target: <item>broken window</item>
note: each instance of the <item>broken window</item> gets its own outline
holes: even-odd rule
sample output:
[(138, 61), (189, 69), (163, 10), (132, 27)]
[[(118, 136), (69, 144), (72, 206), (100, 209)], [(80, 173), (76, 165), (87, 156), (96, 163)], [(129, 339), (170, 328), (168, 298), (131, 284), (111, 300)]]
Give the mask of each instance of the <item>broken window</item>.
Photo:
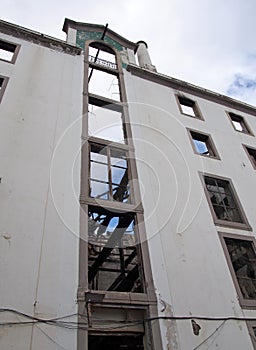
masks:
[(17, 51), (19, 46), (14, 44), (0, 39), (0, 60), (8, 61), (9, 62), (14, 63), (16, 57)]
[(204, 180), (206, 187), (207, 191), (207, 195), (212, 208), (217, 220), (216, 221), (217, 224), (228, 222), (241, 223), (247, 223), (241, 207), (236, 197), (233, 189), (232, 189), (230, 181), (225, 179), (211, 177), (209, 176), (204, 176)]
[(248, 240), (226, 237), (224, 237), (224, 241), (226, 245), (230, 260), (242, 297), (247, 300), (256, 300), (256, 260), (255, 247), (252, 240)]
[(95, 94), (113, 100), (120, 101), (120, 93), (117, 67), (115, 54), (111, 49), (104, 45), (97, 43), (92, 43), (89, 48), (89, 68), (88, 73), (89, 93)]
[(126, 335), (125, 333), (121, 334), (119, 333), (115, 335), (89, 335), (88, 338), (88, 346), (89, 350), (102, 350), (103, 348), (106, 350), (142, 350), (144, 349), (143, 342), (143, 335), (141, 334), (130, 334)]
[(253, 321), (246, 321), (247, 325), (251, 339), (253, 346), (254, 349), (256, 349), (256, 322), (252, 320)]
[(248, 134), (252, 134), (247, 124), (242, 116), (229, 112), (228, 114), (231, 120), (233, 126), (236, 131), (242, 132)]
[(195, 152), (201, 155), (203, 155), (215, 158), (217, 157), (217, 152), (212, 140), (210, 136), (208, 135), (199, 133), (194, 131), (190, 131), (190, 132), (192, 139)]
[(256, 168), (256, 149), (246, 146), (244, 146), (247, 153), (252, 164), (254, 168), (255, 170)]
[(125, 150), (114, 148), (116, 147), (102, 145), (94, 143), (90, 143), (90, 197), (123, 202), (130, 202), (129, 170), (128, 168), (127, 153)]
[(114, 51), (109, 47), (98, 42), (94, 42), (90, 44), (89, 49), (89, 62), (97, 64), (102, 66), (105, 67), (113, 69), (117, 69), (116, 58)]
[(0, 76), (0, 102), (1, 102), (4, 92), (5, 89), (7, 85), (8, 79), (7, 77)]
[(88, 220), (88, 278), (89, 288), (95, 290), (103, 290), (123, 292), (135, 292), (139, 293), (143, 291), (140, 274), (140, 263), (138, 255), (138, 247), (137, 236), (135, 228), (136, 223), (134, 215), (127, 213), (114, 213), (102, 208), (94, 207), (89, 207)]
[(119, 81), (117, 76), (94, 68), (89, 68), (89, 78), (90, 76), (89, 85), (89, 93), (95, 94), (110, 99), (120, 101)]
[(188, 98), (181, 96), (177, 96), (179, 106), (181, 113), (189, 116), (202, 119), (202, 117), (196, 102)]
[(125, 141), (122, 107), (118, 108), (119, 106), (111, 104), (107, 104), (102, 106), (98, 106), (93, 104), (89, 104), (88, 111), (88, 132), (90, 136), (94, 136), (114, 142), (125, 143)]

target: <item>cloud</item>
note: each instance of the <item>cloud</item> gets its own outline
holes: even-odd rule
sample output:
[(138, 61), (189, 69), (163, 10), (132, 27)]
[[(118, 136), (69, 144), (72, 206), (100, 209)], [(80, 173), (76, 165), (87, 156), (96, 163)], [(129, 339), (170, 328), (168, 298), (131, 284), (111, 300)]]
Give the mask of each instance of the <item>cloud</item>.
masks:
[(250, 77), (243, 76), (242, 74), (236, 74), (232, 83), (229, 87), (227, 93), (231, 95), (239, 95), (249, 89), (252, 90), (256, 90), (256, 79), (254, 79)]
[[(254, 80), (255, 64), (255, 43), (254, 34), (256, 30), (256, 23), (255, 19), (256, 5), (255, 0), (242, 1), (238, 0), (215, 1), (193, 0), (193, 6), (189, 6), (187, 0), (160, 0), (156, 3), (152, 0), (142, 0), (138, 3), (134, 0), (126, 2), (115, 0), (108, 0), (108, 7), (103, 0), (87, 3), (81, 0), (76, 0), (72, 2), (46, 0), (42, 3), (29, 0), (2, 0), (1, 7), (1, 15), (2, 19), (36, 30), (49, 35), (65, 39), (65, 35), (61, 30), (64, 18), (67, 17), (76, 21), (103, 24), (109, 23), (109, 28), (132, 41), (145, 40), (148, 44), (152, 62), (160, 73), (166, 74), (223, 94), (232, 92), (232, 85), (235, 81), (238, 71), (249, 80)], [(252, 87), (247, 86), (244, 90), (254, 91)], [(240, 81), (240, 91), (242, 91), (244, 81)], [(238, 90), (238, 86), (234, 85), (234, 93)], [(247, 95), (243, 93), (242, 97), (244, 101)], [(239, 78), (236, 82), (239, 86)]]

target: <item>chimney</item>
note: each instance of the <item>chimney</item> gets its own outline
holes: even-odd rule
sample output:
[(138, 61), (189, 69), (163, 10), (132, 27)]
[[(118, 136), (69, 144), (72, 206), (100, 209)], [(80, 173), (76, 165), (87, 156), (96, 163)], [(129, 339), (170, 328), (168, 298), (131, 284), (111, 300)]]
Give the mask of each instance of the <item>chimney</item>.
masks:
[(153, 65), (152, 64), (148, 51), (148, 47), (145, 41), (138, 41), (137, 44), (137, 56), (139, 64), (140, 67), (148, 70), (154, 72), (156, 72), (156, 67)]

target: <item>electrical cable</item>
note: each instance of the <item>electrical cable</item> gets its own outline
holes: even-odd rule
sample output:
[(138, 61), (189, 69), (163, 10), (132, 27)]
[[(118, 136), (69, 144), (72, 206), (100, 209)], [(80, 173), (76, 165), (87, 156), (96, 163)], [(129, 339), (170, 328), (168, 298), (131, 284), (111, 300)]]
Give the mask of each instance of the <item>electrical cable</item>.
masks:
[[(26, 318), (29, 319), (28, 321), (0, 322), (0, 326), (7, 326), (24, 325), (42, 323), (55, 326), (64, 328), (78, 330), (76, 329), (87, 330), (88, 328), (88, 322), (66, 321), (62, 319), (77, 316), (84, 317), (84, 315), (76, 314), (72, 314), (55, 318), (45, 319), (29, 315), (17, 310), (8, 308), (0, 308), (0, 313), (7, 312), (13, 313)], [(256, 317), (235, 317), (231, 316), (225, 317), (211, 317), (191, 315), (192, 316), (160, 316), (142, 319), (136, 320), (127, 320), (122, 322), (118, 321), (118, 327), (113, 320), (97, 320), (97, 322), (107, 322), (111, 323), (112, 321), (113, 328), (120, 328), (142, 324), (145, 322), (151, 322), (157, 320), (172, 320), (176, 321), (183, 320), (191, 320), (218, 321), (224, 321), (222, 322), (231, 321), (256, 321)], [(110, 323), (107, 328), (111, 328)]]

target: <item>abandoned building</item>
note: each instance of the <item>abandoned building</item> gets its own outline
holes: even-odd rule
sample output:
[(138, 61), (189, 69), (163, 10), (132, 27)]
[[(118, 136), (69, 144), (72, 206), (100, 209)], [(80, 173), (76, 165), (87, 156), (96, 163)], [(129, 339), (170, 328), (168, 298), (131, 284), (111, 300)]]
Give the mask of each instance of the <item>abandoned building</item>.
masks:
[(144, 41), (131, 42), (103, 25), (79, 23), (66, 18), (63, 29), (67, 36), (66, 42), (0, 20), (0, 269), (1, 273), (0, 294), (0, 348), (26, 350), (48, 349), (85, 350), (107, 349), (182, 350), (218, 348), (222, 350), (256, 350), (256, 217), (255, 213), (256, 157), (256, 108), (233, 99), (159, 73), (151, 61), (147, 45)]

